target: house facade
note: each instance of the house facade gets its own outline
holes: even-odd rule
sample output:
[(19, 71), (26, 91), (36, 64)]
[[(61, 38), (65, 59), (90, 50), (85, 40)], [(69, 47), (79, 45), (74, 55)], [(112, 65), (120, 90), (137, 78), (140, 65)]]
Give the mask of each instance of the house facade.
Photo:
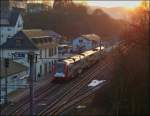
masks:
[(35, 80), (37, 80), (41, 77), (51, 72), (52, 66), (58, 59), (58, 49), (57, 40), (57, 36), (52, 35), (52, 31), (46, 30), (34, 29), (30, 29), (32, 30), (23, 30), (17, 33), (13, 38), (9, 38), (8, 41), (1, 46), (3, 50), (3, 54), (2, 52), (4, 58), (8, 58), (12, 59), (17, 62), (25, 65), (29, 67), (28, 58), (28, 53), (32, 51), (33, 52), (36, 54), (37, 54), (37, 63), (35, 63), (36, 67), (35, 74)]
[(23, 29), (23, 20), (21, 15), (18, 11), (14, 10), (11, 11), (1, 12), (0, 25), (0, 33), (1, 31), (0, 36), (0, 45), (1, 45), (7, 41), (7, 39), (12, 37), (18, 32)]
[(88, 34), (86, 35), (81, 35), (81, 36), (74, 39), (73, 38), (72, 44), (74, 53), (75, 52), (81, 52), (87, 50), (92, 49), (101, 45), (100, 44), (101, 39), (98, 35), (94, 34)]

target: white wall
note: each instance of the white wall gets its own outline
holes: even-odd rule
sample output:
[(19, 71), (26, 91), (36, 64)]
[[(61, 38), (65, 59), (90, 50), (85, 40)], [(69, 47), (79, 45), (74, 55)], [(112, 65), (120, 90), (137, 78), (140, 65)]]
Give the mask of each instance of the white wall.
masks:
[[(43, 59), (38, 59), (38, 61), (36, 65), (37, 77), (39, 72), (40, 74), (40, 66), (42, 66), (42, 71), (41, 76), (44, 76), (45, 75), (45, 64), (47, 64), (47, 71), (46, 72), (49, 73), (49, 71), (50, 71), (52, 67), (49, 67), (49, 62), (51, 65), (53, 61), (54, 63), (54, 60), (57, 60), (52, 58), (58, 58), (58, 47), (56, 52), (57, 53), (52, 56), (49, 56), (49, 48), (44, 49), (46, 48), (42, 48), (42, 58)], [(46, 59), (45, 56), (45, 52), (46, 54)], [(53, 48), (53, 52), (54, 54), (54, 50)], [(45, 51), (46, 49), (46, 53)], [(40, 58), (40, 54), (39, 57)]]
[(16, 33), (21, 30), (23, 29), (23, 22), (24, 24), (23, 19), (21, 15), (19, 15), (17, 22), (15, 26), (14, 33)]
[[(84, 50), (90, 49), (92, 46), (91, 44), (92, 42), (88, 40), (81, 37), (79, 37), (73, 40), (73, 51), (77, 51), (78, 50), (77, 46), (85, 46)], [(82, 43), (79, 41), (82, 40)]]
[[(79, 38), (74, 39), (72, 45), (73, 43), (73, 51), (76, 51), (80, 50), (76, 47), (79, 46), (85, 46), (83, 50), (84, 52), (84, 50), (88, 50), (99, 46), (100, 42), (101, 41), (97, 42), (94, 42), (81, 37), (77, 37)], [(82, 40), (82, 42), (79, 41)]]

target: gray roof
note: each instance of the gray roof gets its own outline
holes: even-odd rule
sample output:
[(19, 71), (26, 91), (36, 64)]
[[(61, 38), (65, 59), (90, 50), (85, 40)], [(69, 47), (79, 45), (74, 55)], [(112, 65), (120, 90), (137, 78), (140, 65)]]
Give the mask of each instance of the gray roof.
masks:
[(57, 38), (61, 38), (61, 35), (51, 30), (47, 30), (37, 29), (30, 29), (26, 30), (23, 30), (23, 31), (28, 37), (33, 38), (47, 37)]
[(5, 49), (13, 49), (17, 50), (15, 49), (24, 50), (33, 50), (38, 48), (29, 40), (29, 38), (21, 31), (19, 32), (14, 36), (12, 38), (8, 38), (7, 42), (1, 45), (0, 48)]
[(1, 10), (0, 15), (0, 26), (15, 26), (17, 22), (18, 18), (20, 14), (20, 12), (16, 10), (11, 10), (13, 11), (6, 10), (8, 11), (4, 11), (2, 12)]
[[(8, 62), (10, 63), (8, 68), (7, 69), (7, 76), (8, 76), (22, 72), (27, 70), (28, 67), (25, 66), (19, 63), (15, 62), (11, 60)], [(0, 64), (1, 67), (0, 72), (0, 75), (2, 78), (6, 76), (5, 71), (4, 63), (4, 59), (3, 59), (1, 60), (0, 61), (1, 66)]]
[(49, 47), (52, 41), (53, 41), (52, 37), (55, 36), (51, 34), (52, 32), (52, 31), (37, 29), (29, 29), (31, 30), (26, 30), (20, 31), (11, 38), (8, 39), (7, 42), (0, 46), (0, 48), (5, 49), (15, 49), (19, 50), (17, 49), (22, 50), (36, 50), (42, 47)]
[(96, 41), (96, 42), (100, 40), (101, 39), (98, 35), (94, 34), (85, 34), (87, 35), (82, 35), (80, 36), (88, 40), (92, 41)]

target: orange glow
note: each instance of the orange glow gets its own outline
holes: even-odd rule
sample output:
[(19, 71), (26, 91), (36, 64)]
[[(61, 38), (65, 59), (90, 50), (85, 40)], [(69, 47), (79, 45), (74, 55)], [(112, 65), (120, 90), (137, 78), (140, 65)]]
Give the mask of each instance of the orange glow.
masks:
[(85, 1), (81, 0), (82, 1), (78, 0), (73, 0), (77, 3), (85, 3), (90, 6), (105, 7), (123, 7), (131, 9), (135, 8), (140, 5), (141, 1), (140, 0), (136, 1), (105, 1), (91, 0), (83, 0)]

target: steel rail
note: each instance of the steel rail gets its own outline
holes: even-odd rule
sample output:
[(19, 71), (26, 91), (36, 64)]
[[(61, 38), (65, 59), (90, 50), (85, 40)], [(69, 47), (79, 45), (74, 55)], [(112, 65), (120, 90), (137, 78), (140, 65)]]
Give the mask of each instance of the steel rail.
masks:
[[(71, 88), (71, 89), (64, 93), (64, 95), (63, 95), (49, 106), (46, 110), (50, 111), (48, 109), (52, 107), (53, 107), (54, 110), (54, 104), (55, 106), (56, 107), (55, 103), (56, 104), (59, 104), (60, 100), (63, 101), (60, 99), (64, 99), (62, 100), (66, 99), (64, 97), (69, 94), (70, 96), (70, 92), (71, 92), (76, 90), (77, 91), (76, 89), (78, 86), (84, 85), (84, 81), (86, 80), (86, 81), (92, 80), (90, 78), (89, 80), (90, 77), (87, 78), (87, 76), (87, 74), (85, 80), (81, 80), (83, 81), (81, 81), (76, 85)], [(91, 72), (88, 76), (91, 75), (93, 75), (95, 73)], [(40, 115), (41, 115), (46, 111), (44, 111), (39, 114)], [(101, 69), (99, 67), (98, 66), (97, 70)], [(73, 93), (76, 94), (76, 92)], [(48, 113), (47, 111), (46, 113)], [(82, 85), (82, 83), (83, 83), (83, 84)], [(79, 88), (80, 88), (81, 87), (79, 87)]]
[[(56, 114), (54, 113), (58, 111), (56, 110), (58, 110), (62, 107), (66, 105), (64, 104), (66, 104), (71, 101), (72, 101), (73, 98), (77, 99), (76, 98), (75, 96), (81, 91), (79, 90), (83, 90), (81, 89), (85, 86), (93, 79), (100, 73), (99, 69), (98, 71), (96, 71), (94, 75), (91, 76), (91, 78), (89, 78), (89, 80), (84, 83), (83, 86), (82, 85), (79, 89), (75, 89), (77, 90), (72, 92), (74, 94), (71, 94), (68, 98), (68, 95), (66, 99), (67, 99), (66, 101), (64, 97), (65, 102), (62, 102), (62, 104), (59, 104), (57, 108), (51, 110), (51, 115)], [(108, 66), (106, 66), (101, 69), (102, 70)], [(62, 99), (62, 101), (63, 101), (63, 100)]]

